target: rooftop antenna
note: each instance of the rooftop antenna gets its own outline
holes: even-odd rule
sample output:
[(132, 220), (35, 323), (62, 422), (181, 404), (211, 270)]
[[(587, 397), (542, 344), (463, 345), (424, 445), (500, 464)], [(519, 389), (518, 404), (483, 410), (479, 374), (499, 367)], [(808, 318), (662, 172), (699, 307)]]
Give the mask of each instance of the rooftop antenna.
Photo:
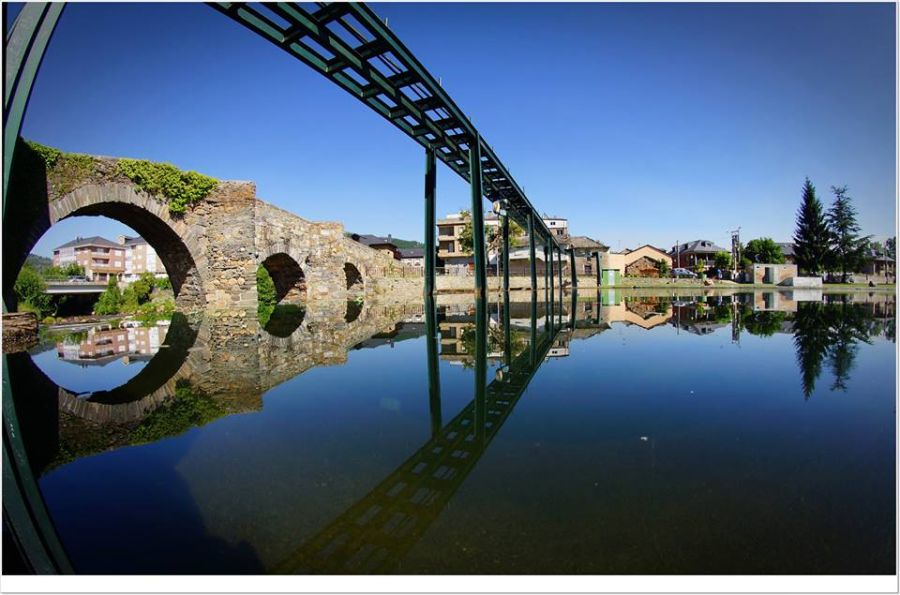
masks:
[(741, 225), (738, 228), (729, 232), (731, 234), (732, 250), (732, 277), (736, 276), (738, 267), (741, 259), (741, 250), (740, 235)]

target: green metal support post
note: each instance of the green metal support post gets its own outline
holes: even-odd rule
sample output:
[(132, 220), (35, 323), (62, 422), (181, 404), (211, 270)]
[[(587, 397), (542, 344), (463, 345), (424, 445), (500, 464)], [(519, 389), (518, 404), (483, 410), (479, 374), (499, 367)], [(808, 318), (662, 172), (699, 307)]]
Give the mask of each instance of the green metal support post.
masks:
[(550, 283), (548, 250), (546, 240), (543, 245), (544, 265), (544, 283), (545, 287), (544, 296), (544, 302), (549, 304), (550, 288)]
[(425, 241), (424, 260), (424, 293), (426, 297), (433, 296), (435, 291), (435, 262), (437, 249), (436, 244), (436, 211), (435, 207), (436, 195), (436, 181), (435, 152), (433, 148), (427, 148), (426, 153), (424, 198), (425, 202), (425, 232), (424, 237)]
[(441, 398), (440, 388), (438, 334), (436, 305), (433, 295), (426, 293), (425, 299), (426, 336), (427, 346), (429, 405), (431, 424), (432, 438), (438, 436), (442, 427)]
[(474, 417), (476, 446), (483, 447), (486, 433), (486, 414), (487, 356), (487, 305), (486, 298), (483, 294), (476, 297), (476, 318), (475, 351), (474, 355), (475, 361), (475, 381)]
[(511, 319), (510, 306), (510, 295), (508, 291), (503, 291), (503, 315), (502, 319), (504, 335), (504, 349), (505, 363), (508, 367), (512, 361)]
[(64, 3), (26, 3), (21, 10), (6, 37), (4, 63), (5, 76), (4, 85), (3, 192), (3, 206), (5, 212), (8, 186), (16, 142), (19, 135), (35, 78), (54, 30), (65, 5)]
[(562, 299), (563, 291), (563, 269), (562, 250), (561, 246), (557, 248), (556, 256), (557, 258), (557, 264), (559, 279), (560, 296)]
[(534, 213), (530, 212), (528, 216), (529, 251), (530, 275), (531, 289), (532, 297), (536, 296), (537, 289), (536, 256), (536, 245), (534, 223)]
[[(30, 465), (23, 440), (8, 373), (7, 356), (2, 355), (3, 489), (3, 509), (4, 535), (8, 529), (11, 542), (15, 544), (30, 573), (41, 574), (73, 573), (73, 569), (59, 540)], [(2, 215), (5, 228), (10, 174), (13, 168), (14, 152), (35, 79), (51, 37), (64, 7), (63, 3), (25, 3), (6, 36), (4, 47), (4, 109)], [(5, 17), (9, 8), (3, 7)], [(3, 312), (8, 311), (4, 301)]]
[(573, 292), (577, 291), (577, 275), (576, 266), (574, 246), (569, 247), (569, 256), (572, 288)]
[(569, 319), (569, 327), (573, 332), (576, 328), (576, 321), (577, 299), (577, 287), (573, 285), (573, 289), (571, 299)]
[(536, 366), (537, 352), (537, 297), (536, 292), (531, 292), (530, 315), (530, 340), (529, 344), (530, 350), (530, 361), (532, 366)]
[(509, 270), (509, 216), (508, 215), (501, 215), (502, 237), (502, 256), (503, 278), (503, 291), (508, 292), (510, 287)]
[(547, 251), (549, 254), (548, 265), (549, 263), (550, 295), (550, 300), (552, 303), (554, 296), (554, 285), (555, 281), (553, 248), (550, 240), (548, 237), (547, 242)]
[(482, 184), (482, 174), (480, 144), (480, 138), (477, 134), (469, 150), (470, 167), (471, 211), (473, 235), (473, 244), (475, 275), (475, 291), (476, 297), (485, 295), (486, 287), (486, 266)]

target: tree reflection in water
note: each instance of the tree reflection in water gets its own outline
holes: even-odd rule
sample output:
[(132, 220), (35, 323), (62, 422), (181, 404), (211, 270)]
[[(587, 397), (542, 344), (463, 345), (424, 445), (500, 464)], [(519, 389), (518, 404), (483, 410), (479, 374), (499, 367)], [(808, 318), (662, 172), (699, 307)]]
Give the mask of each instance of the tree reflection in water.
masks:
[[(858, 342), (870, 343), (871, 336), (882, 333), (882, 323), (876, 320), (863, 304), (854, 304), (845, 300), (835, 303), (800, 303), (793, 321), (793, 332), (798, 364), (801, 370), (802, 385), (805, 398), (810, 399), (825, 362), (835, 377), (830, 389), (845, 391), (858, 350)], [(887, 326), (893, 326), (892, 320)]]

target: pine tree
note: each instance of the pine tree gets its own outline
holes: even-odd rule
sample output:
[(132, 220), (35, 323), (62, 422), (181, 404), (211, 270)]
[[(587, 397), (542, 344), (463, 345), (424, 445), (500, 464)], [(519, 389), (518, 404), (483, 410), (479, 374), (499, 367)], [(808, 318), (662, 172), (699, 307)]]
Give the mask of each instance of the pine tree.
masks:
[(835, 195), (835, 201), (826, 216), (831, 238), (830, 252), (832, 259), (832, 264), (842, 272), (842, 281), (846, 281), (848, 272), (860, 270), (866, 262), (870, 236), (859, 238), (860, 227), (856, 220), (856, 211), (852, 204), (851, 198), (847, 194), (847, 186), (837, 187), (832, 186), (832, 191)]
[(797, 216), (796, 228), (794, 236), (794, 249), (795, 259), (799, 269), (812, 274), (820, 274), (824, 269), (828, 258), (830, 235), (823, 211), (823, 207), (815, 193), (815, 188), (807, 177), (803, 189), (803, 196), (801, 206)]

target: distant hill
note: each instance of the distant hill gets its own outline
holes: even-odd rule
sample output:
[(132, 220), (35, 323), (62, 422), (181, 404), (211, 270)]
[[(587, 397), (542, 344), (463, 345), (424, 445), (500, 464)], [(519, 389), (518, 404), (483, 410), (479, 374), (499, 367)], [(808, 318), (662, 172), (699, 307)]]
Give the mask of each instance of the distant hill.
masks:
[(425, 246), (423, 242), (412, 240), (405, 240), (394, 238), (391, 239), (398, 248), (424, 248)]
[[(391, 240), (398, 248), (423, 248), (425, 247), (424, 243), (419, 241), (413, 240), (406, 240), (392, 237)], [(345, 237), (349, 237), (353, 234), (350, 232), (345, 232)], [(359, 234), (362, 235), (368, 235), (366, 234)]]
[(34, 254), (29, 254), (26, 258), (25, 264), (30, 266), (35, 269), (40, 271), (41, 270), (46, 269), (52, 266), (52, 259), (50, 258)]

